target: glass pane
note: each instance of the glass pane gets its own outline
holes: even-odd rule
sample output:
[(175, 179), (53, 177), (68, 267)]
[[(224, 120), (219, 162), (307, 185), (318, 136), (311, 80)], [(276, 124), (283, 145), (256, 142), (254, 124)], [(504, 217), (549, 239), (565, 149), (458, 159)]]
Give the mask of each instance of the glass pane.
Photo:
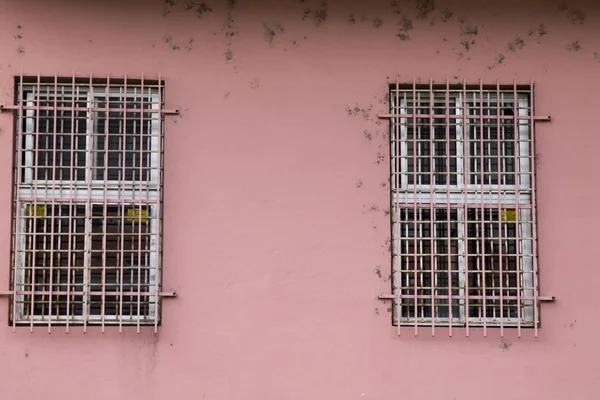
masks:
[[(151, 150), (152, 122), (152, 113), (109, 111), (107, 119), (106, 112), (99, 112), (95, 114), (94, 130), (96, 149), (94, 156), (95, 163), (94, 170), (94, 179), (104, 180), (106, 174), (108, 181), (149, 181), (151, 169)], [(137, 101), (132, 97), (127, 97), (126, 105), (128, 109), (139, 109), (148, 107), (148, 103)], [(117, 109), (123, 108), (123, 100), (118, 97), (111, 97), (109, 107)]]
[[(127, 295), (120, 296), (119, 292), (149, 292), (154, 268), (151, 262), (153, 254), (151, 242), (156, 240), (151, 231), (152, 208), (147, 206), (138, 207), (107, 205), (105, 210), (103, 205), (92, 205), (92, 216), (91, 254), (90, 267), (90, 292), (107, 292), (104, 302), (104, 313), (107, 318), (111, 316), (118, 317), (121, 313), (120, 307), (122, 301), (122, 313), (125, 318), (138, 315), (138, 299), (140, 303), (140, 316), (145, 317), (150, 316), (150, 303), (149, 296)], [(102, 309), (102, 298), (101, 294), (90, 295), (90, 315), (95, 316), (101, 315)]]
[[(24, 227), (23, 232), (18, 239), (20, 245), (16, 254), (23, 262), (17, 290), (30, 291), (52, 291), (53, 295), (45, 294), (25, 295), (23, 299), (23, 318), (27, 319), (33, 313), (36, 317), (53, 318), (69, 316), (74, 317), (83, 316), (83, 297), (85, 238), (85, 205), (55, 205), (40, 203), (34, 204), (24, 204), (24, 215), (21, 221)], [(70, 294), (66, 292), (80, 292), (77, 294)]]
[(428, 209), (401, 209), (400, 214), (400, 222), (397, 227), (396, 238), (397, 246), (394, 250), (398, 272), (394, 274), (395, 279), (394, 286), (402, 295), (417, 296), (416, 305), (413, 297), (402, 299), (400, 312), (401, 318), (427, 320), (433, 317), (437, 320), (448, 320), (451, 311), (453, 319), (460, 317), (459, 300), (453, 299), (451, 308), (447, 298), (434, 298), (433, 303), (431, 296), (459, 295), (458, 232), (458, 210), (436, 209), (432, 211)]

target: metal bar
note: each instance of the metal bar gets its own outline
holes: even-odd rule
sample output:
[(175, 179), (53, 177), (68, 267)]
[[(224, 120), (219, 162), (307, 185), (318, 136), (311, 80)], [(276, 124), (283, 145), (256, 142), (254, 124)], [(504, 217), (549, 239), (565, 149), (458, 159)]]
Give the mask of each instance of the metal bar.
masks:
[[(141, 250), (142, 242), (141, 235), (142, 225), (141, 221), (142, 211), (142, 204), (138, 202), (138, 207), (140, 218), (138, 221), (138, 279), (137, 288), (138, 292), (137, 301), (137, 333), (140, 334), (141, 304), (141, 296), (139, 293), (141, 290)], [(140, 114), (140, 138), (139, 147), (140, 156), (139, 163), (140, 163), (139, 170), (139, 174), (138, 178), (140, 182), (144, 179), (142, 177), (143, 169), (142, 171), (143, 161), (143, 136), (144, 130), (143, 125), (144, 118), (143, 107), (145, 93), (144, 88), (144, 76), (142, 72), (141, 83), (141, 89), (140, 108), (142, 111)], [(140, 184), (139, 191), (139, 198), (142, 199), (142, 187)], [(131, 133), (135, 135), (135, 130)], [(135, 101), (135, 95), (134, 97), (134, 103)]]
[[(532, 238), (533, 278), (534, 286), (533, 290), (534, 296), (534, 334), (536, 338), (538, 336), (539, 322), (539, 302), (538, 294), (539, 288), (538, 265), (537, 242), (537, 204), (536, 200), (537, 194), (536, 177), (535, 179), (536, 163), (535, 132), (535, 128), (534, 124), (531, 124), (530, 136), (531, 144), (530, 153), (532, 156), (530, 160), (532, 176), (531, 181), (531, 203), (533, 207), (532, 212)], [(532, 79), (530, 86), (531, 99), (530, 106), (530, 114), (535, 116), (534, 101), (534, 83)]]
[[(539, 122), (551, 122), (551, 116), (519, 116), (517, 120), (523, 120)], [(410, 118), (413, 116), (410, 114), (378, 114), (378, 118), (384, 119), (391, 118)], [(448, 115), (435, 115), (439, 118), (444, 117), (450, 117), (453, 119), (475, 119), (473, 120), (483, 119), (483, 117), (472, 116)], [(496, 116), (490, 115), (485, 117), (485, 119), (496, 120), (514, 120), (513, 116)], [(419, 118), (430, 118), (433, 116), (429, 114), (419, 114)]]
[[(401, 208), (393, 202), (392, 206), (395, 224), (392, 229), (392, 240), (391, 245), (392, 255), (392, 259), (396, 261), (391, 264), (393, 269), (398, 263), (398, 256), (397, 240), (393, 235), (397, 226), (401, 228), (400, 219)], [(402, 306), (399, 295), (401, 293), (399, 288), (395, 290), (396, 283), (396, 279), (402, 280), (403, 277), (400, 271), (392, 271), (394, 282), (394, 289), (396, 292), (396, 308), (395, 308), (397, 327), (397, 336), (401, 335), (400, 313)], [(392, 177), (390, 184), (393, 185), (393, 189), (402, 186), (403, 175), (399, 174), (397, 162), (395, 165), (397, 169), (394, 171), (400, 178), (400, 182)], [(394, 112), (400, 107), (399, 88), (398, 78), (396, 78), (395, 95), (396, 100), (394, 106)], [(396, 119), (393, 133), (396, 138), (400, 135), (400, 139), (402, 138), (402, 134), (400, 130), (400, 121), (397, 117)], [(393, 141), (389, 144), (393, 147)], [(402, 150), (400, 150), (400, 155), (402, 156)], [(400, 159), (400, 164), (402, 164), (402, 158)], [(398, 146), (396, 146), (396, 151), (398, 151)], [(393, 304), (392, 305), (392, 309), (394, 309)], [(390, 196), (393, 198), (391, 193)]]
[[(180, 115), (180, 109), (146, 109), (142, 111), (140, 109), (132, 108), (112, 108), (111, 111), (116, 112), (141, 113), (155, 113), (165, 115)], [(8, 112), (21, 110), (20, 106), (14, 105), (0, 105), (0, 112)], [(86, 111), (101, 112), (105, 109), (101, 107), (93, 107), (89, 108), (85, 107), (76, 107), (74, 111), (88, 112)], [(54, 111), (54, 108), (50, 106), (42, 106), (39, 110), (46, 111)], [(56, 110), (59, 111), (71, 111), (70, 107), (59, 106)], [(31, 106), (22, 106), (23, 110), (37, 110), (37, 107)]]
[[(536, 300), (542, 302), (552, 302), (556, 301), (555, 296), (513, 296), (503, 296), (504, 300), (516, 300), (519, 298), (522, 300)], [(398, 298), (405, 299), (411, 299), (415, 296), (411, 294), (406, 295), (386, 294), (380, 294), (377, 299), (384, 300), (393, 300)], [(485, 297), (482, 295), (456, 295), (452, 297), (455, 299), (468, 299), (481, 300)], [(499, 300), (501, 296), (493, 296), (487, 295), (485, 299), (494, 300)], [(419, 299), (429, 299), (432, 297), (429, 295), (420, 295), (416, 297)], [(434, 298), (437, 299), (447, 299), (447, 295), (435, 295)]]
[[(123, 287), (125, 274), (124, 273), (124, 266), (125, 226), (125, 190), (126, 168), (126, 158), (127, 126), (127, 113), (123, 113), (123, 117), (122, 140), (123, 140), (122, 151), (121, 181), (120, 184), (121, 188), (120, 221), (120, 238), (119, 287), (119, 333), (122, 333), (123, 317)], [(123, 104), (124, 108), (127, 108), (127, 75), (125, 75), (123, 92)]]
[[(479, 137), (480, 147), (479, 151), (480, 163), (480, 167), (481, 206), (480, 224), (481, 228), (481, 253), (477, 255), (481, 258), (481, 268), (483, 292), (483, 303), (482, 307), (483, 311), (483, 336), (487, 337), (487, 322), (486, 275), (487, 269), (485, 261), (486, 260), (485, 245), (485, 214), (484, 191), (484, 180), (485, 176), (484, 171), (484, 155), (483, 128), (483, 84), (480, 78), (479, 103)], [(476, 106), (474, 101), (474, 108)]]
[[(71, 86), (71, 105), (72, 105), (70, 113), (71, 119), (70, 154), (69, 177), (69, 194), (68, 223), (69, 227), (68, 232), (68, 242), (69, 240), (67, 259), (67, 303), (66, 310), (67, 320), (65, 332), (69, 334), (69, 324), (71, 309), (70, 310), (71, 302), (71, 283), (72, 253), (73, 214), (75, 211), (73, 204), (73, 183), (75, 179), (74, 161), (75, 131), (75, 124), (76, 122), (74, 109), (76, 104), (75, 99), (80, 97), (78, 96), (79, 90), (76, 94), (75, 85), (75, 72), (73, 71)], [(53, 196), (53, 200), (56, 201), (56, 200)]]
[[(467, 156), (469, 149), (469, 136), (467, 120), (466, 118), (461, 118), (462, 128), (463, 155), (463, 185), (462, 189), (463, 195), (463, 224), (464, 268), (465, 284), (464, 295), (465, 293), (463, 314), (465, 317), (465, 336), (468, 337), (470, 333), (469, 328), (469, 268), (469, 250), (468, 246), (469, 242), (468, 227), (469, 218), (468, 211), (468, 207), (467, 188), (469, 184), (469, 164), (467, 161)], [(462, 117), (466, 117), (468, 113), (467, 98), (466, 83), (463, 79)]]
[[(465, 208), (470, 209), (480, 209), (480, 204), (472, 204), (452, 203), (448, 205), (439, 203), (434, 205), (434, 208), (438, 209), (442, 208), (459, 209), (463, 209)], [(501, 207), (519, 207), (522, 209), (531, 209), (534, 208), (530, 205), (525, 204), (509, 203), (503, 203)], [(497, 204), (490, 204), (486, 203), (486, 208), (491, 209), (501, 209)], [(397, 201), (398, 205), (409, 207), (408, 206), (412, 207), (412, 203), (409, 202)], [(419, 203), (416, 208), (423, 208), (427, 209), (430, 208), (430, 205), (426, 203)]]
[[(430, 246), (432, 250), (430, 257), (430, 276), (431, 306), (430, 304), (432, 322), (431, 327), (431, 333), (433, 338), (435, 335), (435, 300), (433, 296), (436, 291), (436, 277), (434, 273), (434, 268), (437, 261), (437, 257), (434, 253), (435, 245), (436, 243), (434, 239), (436, 235), (434, 231), (435, 227), (433, 220), (438, 218), (434, 215), (434, 207), (435, 199), (433, 195), (434, 191), (433, 190), (435, 183), (435, 173), (434, 175), (435, 161), (433, 155), (435, 151), (434, 146), (434, 133), (433, 116), (429, 120), (429, 167), (430, 183), (429, 181), (431, 199), (429, 213), (430, 211), (430, 233)], [(433, 82), (430, 78), (429, 89), (429, 114), (433, 115), (434, 96), (433, 91)]]
[[(504, 311), (503, 288), (503, 248), (504, 242), (503, 235), (502, 212), (501, 196), (502, 190), (502, 178), (503, 166), (501, 156), (503, 145), (500, 139), (501, 133), (503, 132), (500, 119), (496, 119), (497, 159), (497, 179), (498, 201), (499, 210), (497, 218), (498, 226), (499, 259), (499, 275), (500, 297), (500, 337), (504, 338)], [(500, 85), (499, 80), (497, 80), (496, 103), (496, 115), (500, 115), (501, 110), (500, 103), (504, 103), (504, 100), (500, 90)], [(510, 306), (509, 308), (509, 316), (510, 314)]]
[[(56, 158), (57, 136), (57, 112), (53, 111), (53, 144), (52, 148), (53, 154), (52, 161), (53, 159), (52, 168), (52, 183), (51, 187), (53, 196), (52, 197), (50, 219), (51, 230), (50, 237), (50, 250), (49, 277), (50, 285), (49, 283), (50, 292), (48, 300), (48, 333), (51, 334), (51, 327), (52, 303), (53, 295), (52, 293), (54, 281), (53, 271), (54, 257), (54, 230), (56, 219), (56, 213), (54, 199), (56, 175)], [(54, 85), (54, 109), (57, 105), (58, 93), (58, 76), (55, 74)], [(60, 271), (59, 273), (59, 281), (60, 279)]]
[[(450, 135), (450, 122), (448, 117), (450, 106), (450, 91), (449, 80), (446, 79), (445, 103), (444, 108), (446, 116), (445, 120), (446, 124), (445, 128), (446, 148), (446, 157), (445, 161), (446, 165), (446, 199), (447, 245), (447, 277), (448, 283), (447, 287), (448, 293), (448, 305), (449, 321), (453, 321), (452, 290), (452, 253), (452, 243), (451, 239), (452, 235), (451, 220), (450, 195), (450, 171), (451, 167), (450, 156), (450, 144), (451, 140)], [(448, 333), (449, 337), (453, 336), (452, 327), (452, 323), (449, 324)]]
[(35, 277), (37, 264), (36, 257), (37, 244), (36, 240), (37, 228), (37, 206), (38, 180), (39, 148), (39, 144), (40, 104), (41, 100), (40, 89), (40, 76), (38, 73), (37, 78), (37, 85), (35, 103), (37, 105), (35, 125), (35, 142), (33, 176), (33, 187), (34, 196), (32, 213), (31, 218), (33, 228), (32, 241), (33, 250), (31, 277), (31, 293), (30, 320), (30, 332), (33, 333), (33, 328), (35, 309), (35, 298), (33, 294), (36, 285), (36, 281)]
[[(106, 200), (108, 205), (119, 205), (122, 203), (126, 205), (136, 205), (140, 203), (145, 204), (156, 204), (160, 201), (158, 199), (154, 200), (139, 199), (133, 200), (126, 200), (110, 199), (110, 198)], [(83, 202), (87, 202), (87, 197), (74, 197), (70, 199), (66, 198), (54, 198), (55, 203), (68, 203), (72, 202), (74, 203)], [(52, 201), (53, 197), (31, 197), (21, 196), (21, 200), (24, 202), (29, 201), (34, 201), (35, 198), (40, 202), (47, 202)], [(103, 199), (98, 199), (98, 201), (103, 201)], [(96, 199), (93, 200), (95, 203)]]
[[(125, 296), (135, 296), (139, 293), (143, 296), (150, 296), (155, 294), (162, 298), (163, 297), (178, 297), (177, 292), (170, 291), (170, 292), (141, 291), (140, 291), (124, 291), (123, 294)], [(78, 291), (54, 290), (52, 293), (55, 295), (66, 295), (70, 293), (72, 295), (79, 295), (88, 294), (96, 296), (102, 296), (102, 291)], [(29, 294), (33, 291), (27, 290), (19, 290), (15, 292), (14, 290), (0, 290), (0, 297), (5, 297), (12, 296), (15, 294), (19, 295), (22, 294)], [(46, 290), (35, 290), (33, 292), (36, 295), (49, 295), (52, 291)]]
[[(84, 276), (83, 281), (84, 292), (91, 290), (90, 284), (91, 280), (90, 274), (91, 264), (91, 249), (92, 243), (91, 238), (93, 233), (92, 222), (93, 213), (92, 210), (92, 196), (91, 187), (93, 179), (93, 148), (94, 112), (91, 110), (95, 102), (94, 91), (92, 83), (92, 76), (90, 73), (87, 100), (88, 109), (86, 114), (87, 118), (86, 125), (86, 170), (85, 174), (87, 185), (87, 200), (85, 206), (85, 247), (83, 272)], [(83, 312), (84, 316), (83, 325), (83, 332), (87, 333), (87, 324), (90, 312), (90, 294), (83, 294)]]
[[(155, 270), (154, 275), (154, 287), (157, 292), (159, 291), (162, 285), (162, 275), (160, 269), (161, 262), (160, 261), (161, 254), (160, 249), (161, 245), (160, 234), (162, 230), (161, 205), (159, 200), (155, 208), (156, 231), (151, 233), (152, 235), (150, 241), (155, 240), (155, 262), (154, 266)], [(162, 123), (162, 119), (158, 120), (159, 127), (157, 143), (157, 151), (158, 157), (154, 166), (157, 170), (156, 178), (159, 189), (158, 198), (162, 199), (162, 172), (162, 130), (160, 126)], [(160, 314), (158, 296), (155, 296), (154, 323), (155, 334), (158, 334), (158, 321)], [(160, 106), (162, 106), (162, 97), (161, 74), (159, 73), (158, 99), (160, 102)]]
[(520, 253), (521, 238), (520, 237), (520, 215), (521, 207), (519, 207), (520, 185), (520, 144), (520, 131), (519, 122), (516, 118), (519, 113), (517, 86), (515, 79), (513, 86), (513, 93), (514, 109), (513, 113), (515, 118), (513, 122), (514, 126), (513, 138), (514, 152), (514, 177), (516, 189), (516, 203), (517, 203), (515, 215), (515, 236), (516, 244), (515, 248), (516, 258), (516, 271), (517, 277), (516, 281), (517, 291), (517, 335), (520, 339), (522, 333), (521, 328), (521, 281), (523, 266)]
[(107, 78), (105, 92), (105, 104), (104, 145), (104, 175), (103, 180), (104, 186), (103, 207), (102, 234), (102, 259), (101, 282), (102, 293), (101, 298), (101, 332), (105, 333), (105, 326), (106, 290), (106, 273), (107, 261), (106, 252), (108, 231), (107, 230), (108, 209), (107, 204), (108, 169), (110, 142), (109, 132), (110, 118), (110, 75), (107, 75)]
[[(414, 207), (417, 203), (417, 182), (420, 182), (420, 178), (417, 174), (418, 165), (416, 156), (417, 152), (417, 145), (416, 138), (417, 134), (416, 127), (417, 127), (416, 120), (417, 100), (416, 93), (416, 80), (413, 78), (412, 89), (412, 98), (413, 106), (412, 108), (413, 112), (412, 116), (413, 126), (413, 174), (414, 178), (413, 183), (413, 191)], [(414, 278), (414, 292), (413, 296), (414, 306), (414, 335), (417, 336), (418, 332), (418, 326), (417, 319), (418, 309), (417, 296), (418, 292), (417, 260), (417, 227), (418, 220), (416, 206), (413, 210), (413, 223), (414, 238), (413, 240), (414, 244), (413, 248), (414, 256), (413, 272)], [(407, 110), (408, 108), (408, 102), (407, 104)]]

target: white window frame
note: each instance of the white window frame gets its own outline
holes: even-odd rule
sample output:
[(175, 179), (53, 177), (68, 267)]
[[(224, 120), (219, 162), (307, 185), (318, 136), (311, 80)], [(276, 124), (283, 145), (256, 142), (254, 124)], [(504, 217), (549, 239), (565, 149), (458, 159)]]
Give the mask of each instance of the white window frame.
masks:
[[(85, 180), (75, 180), (71, 174), (71, 180), (42, 180), (34, 179), (35, 167), (33, 160), (36, 116), (33, 109), (24, 110), (25, 128), (21, 134), (25, 139), (24, 159), (22, 182), (15, 182), (20, 198), (42, 199), (59, 198), (89, 198), (89, 201), (72, 201), (71, 206), (85, 206), (85, 247), (83, 271), (84, 281), (82, 285), (84, 292), (88, 292), (91, 284), (89, 275), (90, 267), (90, 249), (92, 233), (92, 207), (104, 205), (104, 199), (111, 200), (124, 199), (137, 202), (132, 207), (144, 206), (148, 208), (153, 217), (157, 211), (155, 206), (144, 201), (158, 201), (160, 194), (160, 164), (159, 143), (161, 136), (162, 122), (160, 116), (152, 117), (150, 125), (150, 165), (144, 168), (149, 170), (149, 180), (118, 181), (92, 180), (90, 185), (88, 181), (93, 166), (88, 165), (90, 160), (95, 163), (93, 155), (98, 136), (103, 132), (94, 133), (98, 119), (96, 111), (91, 111), (99, 97), (110, 103), (110, 96), (124, 96), (124, 86), (112, 87), (107, 91), (95, 87), (91, 90), (77, 86), (76, 93), (71, 94), (80, 100), (81, 91), (85, 95), (88, 111), (86, 115), (87, 124), (86, 133), (86, 155)], [(90, 323), (99, 323), (103, 317), (105, 323), (154, 323), (159, 316), (156, 307), (157, 302), (155, 296), (148, 294), (148, 315), (133, 316), (123, 315), (108, 315), (103, 312), (97, 315), (90, 314), (89, 294), (84, 294), (85, 307), (82, 315), (51, 315), (51, 322)], [(15, 254), (17, 272), (15, 285), (22, 287), (26, 282), (26, 261), (24, 256), (26, 247), (26, 207), (33, 204), (22, 200), (18, 210), (19, 216)], [(157, 247), (160, 241), (157, 220), (160, 216), (150, 218), (150, 228), (149, 265), (144, 267), (149, 271), (148, 292), (156, 292), (161, 284), (157, 253)], [(162, 104), (161, 95), (157, 89), (144, 88), (144, 93), (138, 93), (139, 87), (128, 87), (126, 98), (134, 97), (134, 101), (150, 98), (153, 110), (161, 109)], [(36, 315), (32, 307), (31, 315), (25, 315), (25, 295), (18, 295), (14, 316), (19, 322), (48, 323), (48, 315)], [(37, 93), (37, 88), (33, 91), (23, 92), (26, 107), (35, 107), (36, 96), (42, 97), (43, 93)], [(118, 295), (118, 292), (107, 292), (109, 296)], [(73, 189), (56, 189), (71, 185)], [(109, 151), (107, 142), (105, 151)], [(128, 181), (130, 188), (125, 188)], [(107, 114), (106, 123), (110, 119)], [(21, 120), (18, 126), (23, 126)]]
[[(395, 157), (391, 157), (391, 174), (400, 176), (391, 178), (392, 200), (392, 211), (396, 212), (398, 208), (411, 209), (411, 204), (454, 205), (483, 204), (480, 210), (500, 205), (515, 206), (518, 192), (519, 205), (530, 205), (532, 201), (532, 176), (529, 162), (533, 160), (530, 144), (531, 136), (530, 120), (524, 118), (516, 119), (519, 146), (515, 150), (515, 158), (519, 164), (518, 185), (499, 185), (484, 185), (465, 184), (469, 176), (465, 168), (469, 166), (469, 157), (465, 126), (468, 122), (462, 119), (464, 104), (463, 92), (450, 96), (447, 106), (455, 109), (457, 118), (448, 119), (456, 128), (457, 155), (457, 172), (450, 172), (458, 177), (455, 186), (449, 183), (441, 185), (408, 184), (408, 177), (414, 173), (408, 171), (408, 125), (412, 124), (412, 118), (400, 117), (398, 126), (395, 117), (391, 118), (392, 140), (392, 153), (400, 147), (400, 174)], [(519, 209), (519, 226), (521, 242), (516, 244), (519, 248), (518, 257), (519, 271), (523, 278), (523, 296), (533, 296), (535, 292), (532, 288), (534, 283), (532, 219), (532, 209)], [(458, 273), (461, 297), (465, 295), (465, 285), (467, 258), (465, 233), (467, 220), (465, 213), (466, 207), (451, 208), (457, 210), (458, 238)], [(460, 316), (453, 316), (452, 321), (446, 319), (446, 325), (461, 326), (468, 320), (469, 325), (485, 324), (473, 317), (469, 317), (465, 299), (461, 300), (459, 306)], [(396, 97), (392, 91), (390, 98), (391, 111), (405, 116), (410, 113), (406, 95)], [(521, 300), (524, 307), (520, 322), (521, 326), (533, 326), (535, 315), (533, 300)], [(530, 98), (528, 94), (518, 93), (516, 98), (518, 105), (518, 117), (529, 117)], [(394, 274), (394, 294), (398, 294), (400, 289), (396, 282), (402, 280), (398, 257), (392, 255), (392, 270)], [(394, 322), (401, 325), (413, 325), (416, 317), (404, 317), (399, 314), (400, 320)], [(416, 103), (429, 104), (430, 109), (435, 108), (430, 105), (431, 98), (412, 100), (415, 117), (419, 118), (415, 107)], [(395, 222), (392, 227), (395, 239), (400, 237), (400, 222)], [(514, 98), (507, 101), (500, 97), (502, 108), (514, 106)], [(392, 254), (399, 254), (402, 250), (397, 247), (396, 240), (392, 240)], [(487, 316), (485, 326), (501, 325)], [(419, 325), (426, 326), (434, 321), (429, 318), (424, 321), (419, 320)], [(484, 103), (496, 105), (498, 100), (490, 98), (488, 93), (488, 99)], [(435, 320), (435, 326), (445, 326), (444, 320)], [(479, 103), (475, 96), (480, 94), (473, 93), (473, 103)], [(395, 104), (397, 99), (401, 100), (398, 108)], [(503, 325), (510, 326), (510, 322), (504, 321)], [(399, 307), (395, 299), (394, 306)], [(418, 169), (418, 162), (413, 168)], [(455, 105), (450, 107), (453, 99)], [(404, 318), (411, 320), (403, 322)], [(417, 137), (416, 131), (412, 136)]]

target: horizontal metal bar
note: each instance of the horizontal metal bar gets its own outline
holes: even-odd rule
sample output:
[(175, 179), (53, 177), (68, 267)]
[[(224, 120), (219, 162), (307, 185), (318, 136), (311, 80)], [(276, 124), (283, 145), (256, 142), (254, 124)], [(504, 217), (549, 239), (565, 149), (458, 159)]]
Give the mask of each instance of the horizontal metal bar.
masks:
[[(416, 206), (412, 203), (409, 202), (397, 201), (395, 205), (397, 208), (428, 209), (434, 208), (437, 209), (462, 209), (466, 208), (473, 209), (481, 209), (481, 205), (479, 204), (450, 203), (417, 203)], [(495, 204), (486, 204), (485, 207), (487, 209), (495, 209), (510, 210), (514, 209), (525, 210), (532, 209), (532, 205), (521, 204), (517, 205), (517, 204), (508, 203), (499, 205)], [(403, 222), (411, 222), (409, 221), (400, 221)]]
[(485, 115), (473, 115), (451, 114), (378, 114), (378, 118), (385, 119), (394, 118), (417, 119), (422, 118), (445, 119), (467, 119), (478, 120), (483, 119), (498, 120), (496, 119), (513, 121), (516, 120), (530, 120), (544, 122), (551, 121), (551, 116), (511, 116)]
[(31, 290), (23, 291), (0, 290), (0, 297), (5, 297), (15, 295), (46, 295), (50, 296), (59, 295), (88, 296), (88, 295), (99, 296), (103, 295), (112, 296), (156, 296), (168, 298), (172, 298), (177, 297), (177, 293), (173, 291), (171, 292), (137, 292), (133, 291), (125, 292), (127, 291), (121, 292), (117, 291), (113, 292), (105, 291), (106, 292), (98, 291), (89, 291), (85, 292), (81, 291), (29, 291)]
[[(50, 206), (50, 204), (44, 204), (53, 202), (57, 204), (70, 203), (76, 206), (85, 204), (88, 200), (88, 198), (64, 198), (22, 197), (19, 199), (20, 203), (35, 202), (39, 205), (46, 205)], [(133, 199), (129, 200), (130, 199), (123, 200), (118, 198), (114, 199), (108, 198), (105, 204), (112, 205), (124, 205), (128, 206), (133, 205), (133, 206), (141, 204), (145, 205), (152, 204), (158, 204), (160, 200)], [(38, 187), (38, 191), (49, 190), (47, 191), (55, 190), (59, 190), (59, 187), (53, 187), (49, 185), (43, 189)], [(103, 204), (103, 199), (93, 199), (91, 199), (91, 204)], [(144, 187), (142, 187), (142, 192), (152, 191), (152, 189), (148, 190)], [(139, 191), (139, 188), (134, 188), (133, 190)]]
[[(491, 296), (478, 296), (470, 295), (466, 296), (462, 295), (452, 295), (452, 299), (467, 299), (471, 300), (476, 299), (480, 300), (485, 298), (487, 300), (500, 300), (501, 298), (504, 300), (537, 300), (543, 302), (552, 302), (556, 300), (554, 296)], [(435, 299), (440, 299), (447, 300), (449, 295), (419, 295), (409, 294), (403, 295), (385, 294), (381, 294), (377, 297), (381, 300), (408, 299), (424, 299), (428, 300)]]
[(145, 113), (152, 113), (170, 115), (177, 115), (180, 113), (179, 109), (149, 109), (131, 108), (91, 107), (93, 108), (85, 107), (74, 107), (32, 106), (28, 106), (8, 105), (0, 104), (0, 112), (16, 111), (21, 110), (30, 110), (55, 111), (86, 112), (90, 111), (95, 112), (104, 112), (108, 110), (110, 112)]

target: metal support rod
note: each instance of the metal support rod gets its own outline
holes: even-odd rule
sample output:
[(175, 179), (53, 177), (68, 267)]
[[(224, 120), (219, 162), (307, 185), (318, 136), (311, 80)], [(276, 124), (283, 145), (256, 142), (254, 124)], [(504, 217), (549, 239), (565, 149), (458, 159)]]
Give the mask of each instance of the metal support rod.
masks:
[[(416, 296), (410, 295), (379, 294), (377, 299), (382, 300), (408, 299), (412, 299)], [(534, 296), (507, 296), (505, 295), (501, 297), (505, 300), (517, 300), (517, 298), (524, 300), (534, 300)], [(470, 296), (453, 295), (453, 299), (474, 299), (483, 299), (483, 296), (479, 296), (469, 295)], [(556, 300), (555, 296), (538, 296), (537, 299), (541, 302), (552, 302)], [(436, 299), (447, 299), (447, 296), (443, 295), (434, 295), (433, 298)], [(486, 298), (492, 300), (499, 300), (501, 296), (485, 296)], [(420, 295), (416, 297), (418, 298), (429, 299), (433, 296), (429, 295)]]
[[(152, 295), (156, 295), (162, 298), (173, 298), (177, 297), (177, 292), (172, 291), (170, 292), (139, 292), (141, 293), (135, 292), (123, 292), (122, 294), (126, 296), (139, 295), (145, 296)], [(16, 294), (17, 295), (31, 294), (31, 291), (16, 291), (10, 290), (0, 290), (0, 297), (8, 297)], [(48, 295), (52, 292), (48, 291), (34, 291), (33, 294), (36, 295)], [(103, 293), (100, 291), (89, 291), (84, 294), (92, 295), (100, 295)], [(54, 290), (51, 294), (58, 295), (66, 295), (67, 291), (58, 291)], [(71, 295), (80, 295), (85, 292), (71, 291), (67, 293)]]
[[(166, 115), (180, 115), (180, 109), (148, 109), (126, 108), (111, 108), (110, 111), (115, 112), (142, 113), (158, 113)], [(83, 111), (102, 112), (106, 109), (95, 107), (90, 108), (74, 107), (64, 107), (60, 106), (56, 107), (48, 106), (40, 106), (38, 110), (47, 111)], [(8, 112), (22, 110), (37, 110), (39, 107), (31, 106), (26, 106), (20, 107), (16, 105), (8, 105), (0, 104), (0, 112)]]
[[(515, 118), (514, 116), (496, 115), (485, 115), (485, 120), (506, 120), (511, 121), (516, 119), (526, 121), (531, 120), (537, 122), (550, 122), (552, 118), (549, 116), (518, 116)], [(440, 118), (465, 119), (473, 120), (476, 119), (482, 119), (475, 115), (461, 115), (451, 114), (447, 115), (443, 114), (418, 114), (418, 118)], [(382, 119), (401, 118), (412, 118), (413, 114), (377, 114), (378, 118)]]

